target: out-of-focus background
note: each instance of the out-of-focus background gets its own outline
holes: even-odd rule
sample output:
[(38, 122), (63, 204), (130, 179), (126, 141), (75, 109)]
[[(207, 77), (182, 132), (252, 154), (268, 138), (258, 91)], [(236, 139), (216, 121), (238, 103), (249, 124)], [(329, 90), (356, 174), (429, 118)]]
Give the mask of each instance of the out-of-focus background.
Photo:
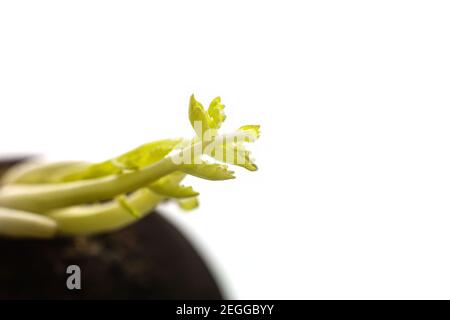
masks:
[(238, 170), (236, 180), (216, 183), (192, 179), (195, 188), (201, 192), (201, 208), (187, 215), (171, 204), (162, 206), (166, 215), (190, 236), (206, 257), (231, 298), (450, 298), (450, 258), (448, 254), (450, 218), (450, 4), (445, 1), (121, 1), (0, 1), (0, 155), (40, 154), (49, 159), (69, 159), (102, 160), (154, 139), (192, 135), (187, 115), (188, 99), (191, 93), (206, 104), (218, 94), (222, 97), (228, 117), (224, 130), (250, 123), (262, 124), (263, 135), (253, 148), (260, 170), (254, 174)]

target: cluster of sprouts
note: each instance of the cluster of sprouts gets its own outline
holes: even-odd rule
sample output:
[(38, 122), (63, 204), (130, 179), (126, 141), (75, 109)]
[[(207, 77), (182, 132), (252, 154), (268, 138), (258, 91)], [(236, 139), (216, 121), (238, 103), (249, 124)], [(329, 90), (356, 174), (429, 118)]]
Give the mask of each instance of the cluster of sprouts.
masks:
[(225, 180), (234, 178), (234, 173), (229, 168), (229, 164), (240, 166), (251, 171), (258, 170), (245, 144), (255, 141), (259, 136), (259, 125), (247, 125), (227, 134), (220, 134), (219, 130), (225, 119), (224, 107), (219, 97), (213, 99), (207, 110), (191, 95), (189, 106), (189, 118), (196, 135), (191, 139), (168, 139), (150, 142), (117, 157), (100, 163), (91, 163), (71, 161), (52, 163), (31, 162), (18, 165), (9, 170), (0, 180), (0, 236), (46, 238), (107, 232), (118, 229), (133, 223), (152, 211), (157, 204), (166, 199), (175, 199), (183, 209), (190, 210), (198, 205), (198, 193), (191, 187), (180, 184), (186, 175), (190, 175), (209, 180)]

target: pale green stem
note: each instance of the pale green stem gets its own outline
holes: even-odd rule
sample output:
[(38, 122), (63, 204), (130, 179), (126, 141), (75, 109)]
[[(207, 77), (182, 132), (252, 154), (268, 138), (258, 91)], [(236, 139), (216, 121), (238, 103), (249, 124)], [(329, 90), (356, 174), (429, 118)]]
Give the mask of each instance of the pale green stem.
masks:
[[(73, 235), (90, 234), (110, 231), (127, 226), (138, 219), (134, 216), (116, 201), (112, 201), (102, 204), (84, 205), (52, 210), (46, 216), (55, 220), (58, 226), (58, 234), (65, 235)], [(148, 188), (142, 188), (126, 198), (128, 205), (133, 207), (143, 217), (151, 212), (152, 210), (164, 197), (151, 192)]]
[(60, 208), (85, 203), (92, 203), (103, 200), (111, 199), (120, 194), (131, 192), (152, 182), (176, 170), (177, 167), (169, 157), (147, 167), (137, 171), (120, 175), (108, 176), (103, 178), (71, 182), (55, 184), (21, 185), (7, 185), (0, 189), (0, 206), (34, 212), (41, 213), (56, 208)]
[(56, 235), (57, 224), (53, 219), (40, 215), (7, 208), (0, 207), (0, 235), (4, 236), (17, 237), (46, 238), (50, 238)]
[(8, 170), (0, 179), (0, 184), (4, 185), (11, 184), (34, 184), (43, 182), (48, 183), (57, 182), (60, 177), (74, 170), (79, 170), (89, 165), (88, 163), (76, 161), (67, 161), (51, 163), (45, 163), (34, 161), (30, 161), (22, 164), (19, 164)]
[[(124, 227), (134, 222), (138, 219), (116, 201), (111, 201), (106, 203), (98, 204), (73, 206), (71, 207), (51, 210), (46, 215), (56, 221), (58, 225), (58, 233), (64, 235), (89, 234), (109, 231)], [(147, 188), (143, 188), (126, 197), (127, 204), (139, 213), (139, 217), (143, 217), (150, 213), (155, 206), (166, 197), (156, 194)], [(179, 183), (186, 175), (177, 175), (174, 179), (174, 183)]]

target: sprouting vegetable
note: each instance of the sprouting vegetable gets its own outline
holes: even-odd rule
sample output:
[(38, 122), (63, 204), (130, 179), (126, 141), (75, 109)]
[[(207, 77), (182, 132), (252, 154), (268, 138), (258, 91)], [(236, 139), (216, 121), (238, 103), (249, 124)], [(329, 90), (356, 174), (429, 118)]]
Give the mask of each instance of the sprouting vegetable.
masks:
[(0, 197), (0, 235), (19, 237), (29, 237), (46, 238), (62, 235), (90, 234), (110, 231), (121, 228), (138, 220), (150, 212), (160, 202), (166, 199), (175, 199), (183, 210), (191, 210), (198, 206), (198, 192), (189, 186), (180, 184), (187, 174), (209, 180), (225, 180), (234, 178), (234, 172), (228, 169), (228, 164), (240, 166), (251, 171), (258, 170), (246, 148), (246, 143), (255, 141), (259, 136), (259, 125), (247, 125), (227, 134), (218, 134), (225, 119), (224, 106), (219, 97), (213, 99), (207, 110), (192, 95), (189, 104), (189, 118), (196, 135), (191, 139), (169, 139), (150, 142), (117, 157), (100, 163), (72, 162), (44, 163), (26, 163), (12, 168), (1, 178)]

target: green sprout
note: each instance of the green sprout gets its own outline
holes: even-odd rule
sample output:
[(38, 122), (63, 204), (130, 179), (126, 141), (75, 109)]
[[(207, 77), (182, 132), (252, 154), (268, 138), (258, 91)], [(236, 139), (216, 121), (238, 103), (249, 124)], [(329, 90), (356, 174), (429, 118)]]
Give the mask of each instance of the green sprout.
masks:
[(220, 97), (213, 99), (207, 110), (192, 95), (189, 104), (189, 118), (196, 135), (191, 139), (169, 139), (150, 142), (117, 157), (100, 163), (91, 163), (70, 161), (53, 163), (43, 163), (31, 162), (15, 166), (4, 175), (0, 182), (0, 236), (47, 238), (58, 236), (84, 235), (111, 231), (124, 227), (140, 219), (151, 212), (159, 202), (169, 199), (175, 199), (183, 210), (192, 210), (198, 206), (198, 193), (191, 186), (184, 186), (180, 183), (188, 175), (210, 180), (226, 180), (234, 178), (234, 172), (229, 170), (228, 164), (236, 165), (251, 171), (258, 170), (245, 146), (247, 142), (254, 142), (259, 136), (259, 125), (247, 125), (227, 134), (219, 134), (219, 130), (226, 117)]

